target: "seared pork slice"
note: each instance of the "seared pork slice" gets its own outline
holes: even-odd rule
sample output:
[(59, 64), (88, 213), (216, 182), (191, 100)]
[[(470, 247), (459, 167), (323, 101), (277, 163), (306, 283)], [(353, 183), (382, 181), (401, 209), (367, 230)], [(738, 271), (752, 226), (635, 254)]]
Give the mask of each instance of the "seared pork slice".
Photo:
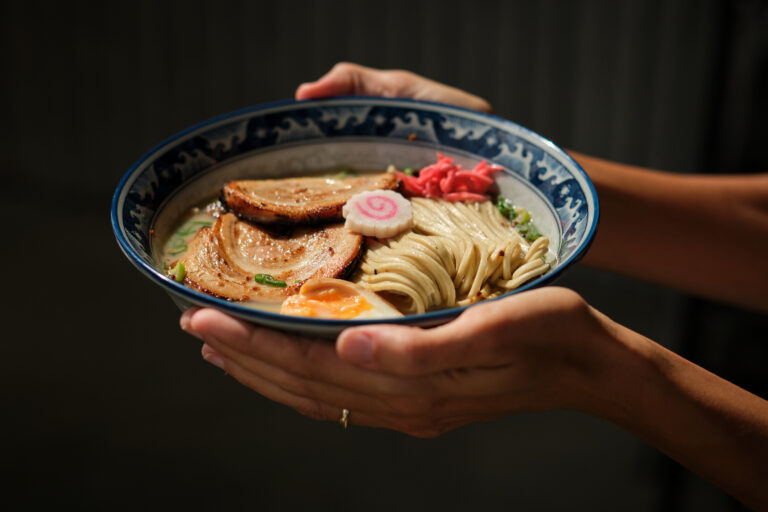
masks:
[(342, 221), (342, 208), (348, 199), (359, 192), (384, 189), (389, 190), (396, 189), (399, 183), (397, 176), (392, 172), (374, 175), (341, 179), (323, 177), (301, 178), (292, 178), (276, 180), (251, 180), (233, 181), (224, 185), (221, 194), (222, 202), (241, 218), (264, 224), (312, 224)]
[[(278, 235), (241, 220), (229, 213), (219, 217), (213, 226), (201, 229), (190, 243), (188, 250), (180, 261), (185, 265), (186, 274), (184, 280), (187, 285), (214, 296), (236, 301), (281, 302), (285, 297), (297, 293), (302, 283), (310, 278), (331, 277), (343, 277), (352, 271), (363, 248), (363, 237), (347, 232), (341, 223), (319, 227), (299, 227), (287, 235)], [(270, 275), (276, 281), (286, 283), (285, 287), (257, 283), (253, 278), (258, 274)]]

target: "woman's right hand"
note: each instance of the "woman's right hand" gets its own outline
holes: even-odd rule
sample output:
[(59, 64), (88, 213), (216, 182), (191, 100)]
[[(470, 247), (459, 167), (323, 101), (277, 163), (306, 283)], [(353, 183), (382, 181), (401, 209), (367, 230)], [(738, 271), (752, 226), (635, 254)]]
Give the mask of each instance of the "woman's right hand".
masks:
[(316, 81), (302, 84), (296, 89), (295, 98), (299, 100), (346, 95), (361, 95), (405, 98), (445, 103), (483, 112), (490, 113), (493, 109), (486, 100), (461, 90), (426, 78), (406, 70), (379, 70), (351, 63), (342, 62), (337, 64), (327, 73)]
[(429, 329), (399, 325), (369, 325), (349, 328), (340, 335), (335, 346), (328, 342), (259, 327), (212, 309), (190, 310), (181, 317), (182, 328), (204, 341), (203, 357), (258, 393), (314, 418), (335, 421), (344, 407), (351, 410), (350, 424), (394, 429), (417, 437), (431, 437), (470, 423), (498, 418), (515, 412), (566, 408), (592, 411), (593, 399), (603, 387), (592, 382), (602, 373), (604, 346), (608, 337), (606, 320), (575, 293), (563, 288), (547, 287), (476, 305), (448, 324)]

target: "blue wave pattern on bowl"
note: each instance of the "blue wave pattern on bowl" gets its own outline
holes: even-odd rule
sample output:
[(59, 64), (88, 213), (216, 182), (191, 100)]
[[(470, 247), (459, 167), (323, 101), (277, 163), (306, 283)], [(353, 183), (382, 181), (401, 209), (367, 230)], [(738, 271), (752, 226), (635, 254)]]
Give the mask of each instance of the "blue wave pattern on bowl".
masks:
[[(557, 211), (563, 236), (558, 258), (568, 258), (580, 243), (589, 224), (586, 220), (589, 210), (584, 191), (571, 172), (547, 152), (528, 139), (539, 137), (512, 122), (500, 120), (499, 126), (487, 122), (494, 117), (442, 106), (399, 100), (341, 98), (330, 102), (286, 103), (244, 111), (180, 134), (177, 139), (186, 133), (192, 136), (160, 145), (142, 161), (149, 162), (143, 169), (140, 163), (133, 171), (139, 171), (125, 196), (122, 220), (129, 245), (145, 259), (150, 260), (149, 224), (157, 210), (167, 196), (189, 178), (213, 165), (259, 149), (315, 139), (349, 137), (411, 139), (415, 136), (420, 143), (431, 143), (467, 152), (498, 164), (526, 179), (548, 199)], [(162, 152), (151, 161), (148, 157), (158, 151)]]
[[(392, 157), (410, 164), (421, 158), (423, 166), (434, 160), (434, 150), (445, 152), (470, 164), (483, 158), (506, 168), (499, 180), (500, 189), (509, 191), (526, 205), (540, 203), (539, 218), (548, 218), (550, 236), (555, 236), (556, 260), (551, 271), (509, 293), (515, 293), (552, 282), (566, 268), (584, 254), (593, 237), (599, 215), (599, 206), (594, 188), (583, 170), (562, 150), (546, 139), (512, 122), (493, 116), (446, 105), (409, 100), (362, 97), (346, 97), (305, 102), (288, 101), (258, 106), (224, 115), (196, 125), (164, 141), (141, 158), (123, 177), (113, 196), (111, 220), (119, 246), (139, 271), (163, 288), (181, 308), (197, 305), (216, 307), (241, 318), (270, 327), (330, 338), (347, 326), (368, 323), (364, 320), (341, 320), (289, 317), (208, 296), (169, 279), (158, 270), (152, 256), (151, 227), (182, 189), (245, 158), (275, 154), (322, 155), (326, 142), (345, 158), (352, 155), (339, 147), (364, 147), (373, 149), (375, 168), (382, 168)], [(404, 323), (426, 327), (446, 322), (461, 313), (467, 305), (400, 318), (384, 319), (376, 323)], [(317, 163), (313, 157), (291, 170), (297, 172)], [(274, 170), (279, 171), (294, 161), (289, 159)]]

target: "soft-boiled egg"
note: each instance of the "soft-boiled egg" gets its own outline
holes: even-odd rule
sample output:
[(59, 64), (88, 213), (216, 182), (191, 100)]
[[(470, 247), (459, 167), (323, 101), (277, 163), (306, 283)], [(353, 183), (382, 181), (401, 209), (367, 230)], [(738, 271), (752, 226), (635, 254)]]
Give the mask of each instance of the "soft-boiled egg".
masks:
[(287, 315), (334, 319), (370, 319), (399, 317), (403, 316), (396, 308), (373, 292), (351, 282), (332, 278), (319, 278), (309, 280), (302, 285), (298, 294), (288, 297), (282, 304), (281, 313)]

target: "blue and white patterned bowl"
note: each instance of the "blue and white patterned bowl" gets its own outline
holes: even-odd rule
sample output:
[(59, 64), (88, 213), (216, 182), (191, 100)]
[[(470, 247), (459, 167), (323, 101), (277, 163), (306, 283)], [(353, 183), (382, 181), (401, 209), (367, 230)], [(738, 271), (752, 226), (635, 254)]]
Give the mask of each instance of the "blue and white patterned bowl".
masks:
[[(435, 161), (437, 152), (453, 157), (456, 162), (469, 167), (484, 159), (506, 169), (496, 177), (501, 194), (530, 210), (538, 230), (550, 238), (550, 259), (553, 267), (548, 273), (509, 293), (516, 293), (550, 283), (584, 254), (594, 235), (598, 219), (598, 201), (592, 183), (579, 165), (554, 143), (508, 120), (448, 105), (409, 100), (361, 97), (345, 97), (314, 101), (288, 101), (253, 107), (210, 119), (167, 139), (141, 158), (124, 176), (113, 195), (111, 221), (120, 248), (139, 271), (166, 290), (181, 309), (194, 305), (214, 307), (241, 318), (271, 327), (330, 338), (347, 326), (371, 322), (290, 317), (258, 310), (200, 293), (167, 278), (159, 268), (160, 241), (169, 233), (177, 219), (190, 207), (216, 195), (217, 189), (228, 180), (303, 175), (344, 165), (360, 169), (385, 169), (390, 163), (400, 168), (420, 168)], [(441, 324), (457, 316), (465, 307), (461, 307), (377, 322), (427, 326)]]

